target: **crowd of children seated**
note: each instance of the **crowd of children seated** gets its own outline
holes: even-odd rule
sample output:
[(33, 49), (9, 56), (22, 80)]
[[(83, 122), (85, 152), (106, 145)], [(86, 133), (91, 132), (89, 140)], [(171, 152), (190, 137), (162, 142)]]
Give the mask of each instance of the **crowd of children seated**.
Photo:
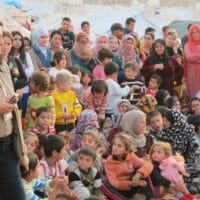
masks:
[[(186, 95), (183, 82), (183, 54), (179, 55), (179, 51), (173, 52), (174, 48), (170, 49), (166, 46), (168, 39), (158, 39), (150, 43), (145, 40), (154, 40), (154, 32), (145, 32), (145, 37), (140, 40), (135, 32), (130, 31), (122, 36), (114, 35), (116, 30), (123, 31), (117, 22), (111, 29), (113, 35), (110, 39), (105, 35), (97, 37), (95, 44), (90, 44), (90, 33), (82, 32), (73, 35), (69, 35), (70, 30), (61, 29), (52, 35), (50, 47), (48, 32), (41, 28), (35, 31), (33, 39), (32, 49), (27, 50), (27, 54), (33, 57), (38, 61), (37, 70), (33, 70), (26, 78), (26, 84), (22, 83), (22, 73), (16, 63), (13, 63), (14, 67), (10, 69), (14, 84), (19, 87), (15, 91), (21, 93), (22, 101), (18, 104), (26, 115), (22, 116), (24, 133), (24, 139), (27, 149), (29, 161), (29, 170), (20, 167), (22, 180), (27, 200), (47, 199), (52, 200), (60, 199), (79, 200), (151, 200), (156, 199), (193, 200), (197, 199), (196, 194), (200, 193), (200, 98)], [(60, 37), (67, 34), (70, 45), (67, 49), (61, 48), (62, 44), (67, 44), (66, 38), (57, 41), (59, 45), (55, 42), (55, 36)], [(4, 31), (2, 37), (5, 44), (10, 35)], [(21, 68), (25, 71), (28, 63), (24, 63)], [(64, 18), (63, 22), (71, 22), (69, 18)], [(166, 37), (173, 37), (173, 31)], [(16, 59), (22, 59), (18, 53)], [(83, 27), (90, 24), (84, 22)], [(30, 90), (24, 90), (26, 86)]]

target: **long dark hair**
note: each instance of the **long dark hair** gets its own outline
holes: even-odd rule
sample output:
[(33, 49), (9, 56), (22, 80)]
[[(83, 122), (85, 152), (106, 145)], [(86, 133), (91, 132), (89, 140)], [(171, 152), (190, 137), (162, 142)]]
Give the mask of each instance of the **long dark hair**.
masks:
[[(13, 31), (12, 34), (13, 38), (17, 35), (19, 35), (21, 38), (22, 44), (19, 50), (19, 53), (20, 57), (19, 55), (20, 60), (22, 63), (22, 64), (26, 65), (27, 64), (26, 61), (26, 56), (24, 46), (24, 39), (22, 34), (18, 31)], [(11, 50), (9, 54), (9, 55), (14, 56), (14, 47), (12, 46)]]

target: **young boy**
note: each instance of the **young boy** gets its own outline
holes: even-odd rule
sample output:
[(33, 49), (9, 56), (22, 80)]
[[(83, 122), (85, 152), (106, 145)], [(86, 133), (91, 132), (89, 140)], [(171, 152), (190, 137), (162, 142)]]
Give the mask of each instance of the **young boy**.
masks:
[[(81, 147), (85, 147), (93, 149), (95, 151), (97, 151), (99, 143), (99, 133), (95, 131), (91, 130), (88, 130), (84, 132), (83, 135), (81, 142)], [(79, 150), (78, 150), (74, 152), (70, 158), (69, 164), (71, 168), (72, 167), (77, 166), (77, 159)], [(95, 166), (98, 170), (99, 171), (101, 170), (102, 164), (102, 159), (99, 154), (97, 154), (96, 159)]]
[(153, 74), (150, 79), (149, 82), (149, 87), (147, 89), (146, 94), (149, 94), (155, 97), (157, 93), (162, 82), (162, 78), (157, 74)]
[(118, 71), (118, 67), (115, 63), (111, 62), (110, 62), (105, 65), (104, 70), (106, 77), (106, 82), (108, 86), (108, 102), (106, 108), (106, 112), (107, 116), (111, 116), (112, 114), (116, 113), (117, 109), (118, 102), (122, 99), (121, 98), (126, 96), (134, 90), (128, 86), (126, 86), (123, 88), (121, 88), (119, 84), (115, 81), (117, 76)]
[(122, 81), (120, 85), (123, 87), (128, 86), (133, 88), (133, 92), (131, 92), (127, 97), (126, 95), (126, 99), (128, 99), (132, 105), (135, 105), (139, 100), (143, 93), (144, 94), (146, 90), (146, 87), (143, 81), (140, 79), (136, 77), (137, 73), (137, 67), (135, 63), (133, 62), (127, 62), (124, 67), (124, 73), (125, 77)]
[(82, 195), (85, 195), (85, 199), (88, 199), (97, 200), (101, 199), (101, 193), (100, 188), (102, 183), (101, 181), (101, 177), (99, 171), (95, 168), (93, 167), (95, 162), (96, 156), (96, 155), (95, 151), (89, 148), (84, 147), (79, 150), (77, 159), (78, 165), (73, 171), (69, 173), (69, 182), (71, 187), (75, 189), (81, 188), (85, 188), (87, 190), (87, 194), (86, 192)]
[(105, 117), (105, 110), (108, 98), (107, 94), (108, 92), (108, 87), (105, 81), (103, 80), (95, 80), (92, 84), (91, 88), (88, 88), (83, 95), (83, 100), (82, 98), (84, 108), (93, 110), (97, 113), (98, 117), (99, 120), (103, 120)]
[(48, 135), (51, 134), (55, 134), (55, 128), (51, 126), (51, 110), (47, 107), (41, 107), (37, 109), (36, 114), (36, 125), (35, 127), (30, 129), (30, 132), (37, 134), (39, 134), (39, 133)]
[(71, 131), (74, 127), (75, 122), (80, 113), (82, 109), (82, 108), (77, 98), (75, 92), (71, 91), (70, 89), (72, 82), (72, 76), (63, 73), (59, 73), (56, 77), (56, 81), (57, 87), (58, 90), (52, 93), (55, 102), (56, 118), (56, 122), (55, 124), (56, 132), (60, 132), (66, 130)]
[(94, 80), (101, 79), (105, 79), (106, 75), (105, 77), (104, 68), (105, 64), (107, 64), (107, 63), (112, 61), (113, 57), (114, 56), (112, 52), (108, 49), (103, 48), (103, 49), (100, 50), (98, 54), (98, 59), (100, 62), (100, 64), (96, 65), (96, 66), (93, 70), (93, 76)]

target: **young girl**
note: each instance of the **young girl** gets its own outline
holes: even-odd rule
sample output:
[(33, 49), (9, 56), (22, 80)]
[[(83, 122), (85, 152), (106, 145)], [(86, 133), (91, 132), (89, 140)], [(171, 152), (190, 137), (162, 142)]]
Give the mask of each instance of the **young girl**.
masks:
[(45, 190), (45, 193), (48, 194), (48, 200), (56, 200), (56, 198), (59, 194), (62, 187), (63, 193), (65, 192), (67, 197), (68, 196), (69, 196), (70, 191), (66, 186), (62, 178), (58, 178), (55, 180), (50, 182), (46, 182), (39, 179), (38, 179), (40, 167), (39, 161), (37, 155), (36, 155), (33, 153), (29, 153), (27, 154), (29, 161), (29, 167), (28, 172), (25, 168), (21, 166), (20, 168), (22, 179), (23, 184), (25, 192), (26, 198), (26, 200), (40, 199), (44, 199), (42, 198), (41, 198), (35, 194), (35, 191), (44, 190)]
[(88, 71), (82, 72), (81, 78), (81, 82), (83, 86), (84, 91), (85, 90), (89, 88), (90, 87), (93, 80), (92, 73), (91, 72), (87, 70)]
[(131, 150), (132, 143), (131, 141), (131, 137), (125, 133), (121, 132), (114, 137), (112, 149), (112, 154), (108, 158), (105, 163), (105, 171), (107, 182), (105, 182), (102, 188), (105, 194), (110, 197), (117, 197), (111, 199), (125, 199), (129, 198), (134, 199), (138, 199), (142, 200), (146, 198), (145, 192), (147, 183), (144, 179), (149, 176), (153, 168), (152, 164), (137, 157)]
[(51, 126), (51, 112), (50, 108), (46, 107), (41, 107), (37, 109), (36, 114), (36, 126), (34, 128), (30, 129), (30, 132), (37, 134), (39, 133), (48, 135), (49, 134), (55, 134), (55, 128)]
[(29, 132), (25, 132), (24, 135), (24, 140), (27, 150), (27, 152), (33, 152), (35, 151), (37, 147), (39, 142), (37, 136), (33, 133)]
[(50, 68), (49, 73), (50, 76), (56, 77), (58, 73), (65, 73), (71, 75), (71, 71), (70, 73), (69, 70), (66, 69), (67, 63), (67, 57), (66, 53), (62, 50), (55, 52), (53, 58), (53, 62), (51, 64), (53, 67)]
[(48, 90), (50, 82), (50, 79), (48, 75), (44, 72), (34, 72), (31, 78), (31, 82), (30, 85), (32, 94), (31, 95), (28, 99), (27, 107), (26, 120), (26, 128), (32, 128), (36, 126), (36, 110), (41, 107), (47, 107), (51, 109), (52, 113), (52, 122), (51, 122), (53, 125), (54, 121), (55, 105), (54, 100), (52, 96), (48, 95)]
[[(150, 151), (150, 157), (154, 165), (154, 173), (152, 173), (151, 178), (155, 185), (160, 185), (159, 191), (164, 191), (164, 187), (169, 187), (169, 191), (171, 191), (178, 199), (185, 200), (194, 199), (190, 193), (188, 191), (184, 183), (182, 175), (186, 176), (190, 175), (185, 171), (184, 167), (184, 163), (180, 160), (180, 156), (172, 156), (172, 151), (171, 146), (169, 143), (163, 142), (156, 142), (152, 147)], [(157, 173), (155, 173), (156, 168), (157, 169)], [(166, 180), (162, 179), (165, 178)], [(177, 190), (182, 189), (179, 191)], [(169, 182), (166, 181), (168, 180)]]

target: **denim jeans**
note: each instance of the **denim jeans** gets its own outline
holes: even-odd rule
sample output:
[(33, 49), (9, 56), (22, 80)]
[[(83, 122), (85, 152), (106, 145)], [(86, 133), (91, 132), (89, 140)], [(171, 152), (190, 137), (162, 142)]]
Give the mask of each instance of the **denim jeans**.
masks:
[(0, 140), (0, 200), (25, 200), (25, 195), (21, 179), (20, 171), (19, 170), (19, 166), (12, 142), (12, 138), (7, 139), (9, 140), (3, 141)]

